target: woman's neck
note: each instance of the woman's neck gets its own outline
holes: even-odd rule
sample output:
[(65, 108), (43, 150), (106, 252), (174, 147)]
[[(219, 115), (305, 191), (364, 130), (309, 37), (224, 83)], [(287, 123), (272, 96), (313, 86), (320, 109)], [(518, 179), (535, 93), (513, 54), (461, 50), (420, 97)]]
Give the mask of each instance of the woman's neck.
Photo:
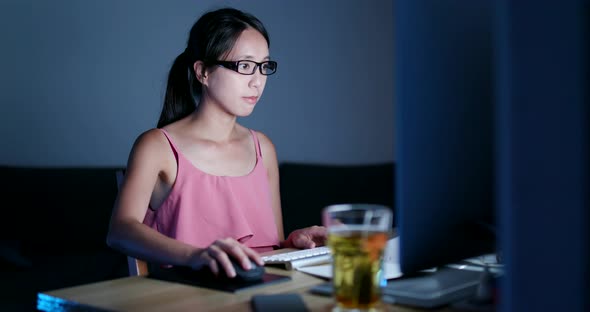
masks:
[(199, 104), (199, 105), (189, 118), (189, 126), (194, 132), (199, 134), (199, 137), (216, 142), (224, 142), (231, 141), (236, 134), (237, 118), (235, 115), (231, 115), (219, 108), (219, 106), (202, 103), (203, 105)]

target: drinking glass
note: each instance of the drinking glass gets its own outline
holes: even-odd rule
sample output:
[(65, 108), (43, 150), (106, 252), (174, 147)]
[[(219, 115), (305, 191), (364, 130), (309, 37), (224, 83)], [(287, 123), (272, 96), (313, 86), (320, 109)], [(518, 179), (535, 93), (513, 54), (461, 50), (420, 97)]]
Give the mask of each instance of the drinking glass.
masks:
[(367, 204), (339, 204), (325, 207), (323, 211), (323, 224), (328, 228), (328, 245), (332, 253), (333, 259), (333, 269), (332, 280), (336, 305), (333, 311), (379, 311), (382, 306), (381, 299), (381, 287), (386, 283), (383, 272), (383, 257), (385, 248), (392, 229), (392, 211), (386, 206)]

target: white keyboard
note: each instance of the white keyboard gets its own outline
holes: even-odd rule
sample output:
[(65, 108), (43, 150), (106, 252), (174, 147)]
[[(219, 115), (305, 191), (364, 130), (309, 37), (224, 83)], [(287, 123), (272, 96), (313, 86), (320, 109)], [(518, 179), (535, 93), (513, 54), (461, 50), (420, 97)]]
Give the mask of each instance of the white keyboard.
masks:
[(324, 263), (331, 261), (331, 255), (329, 247), (325, 246), (322, 246), (311, 249), (296, 250), (262, 257), (262, 259), (265, 263), (265, 265), (281, 266), (287, 270), (292, 270), (303, 266)]

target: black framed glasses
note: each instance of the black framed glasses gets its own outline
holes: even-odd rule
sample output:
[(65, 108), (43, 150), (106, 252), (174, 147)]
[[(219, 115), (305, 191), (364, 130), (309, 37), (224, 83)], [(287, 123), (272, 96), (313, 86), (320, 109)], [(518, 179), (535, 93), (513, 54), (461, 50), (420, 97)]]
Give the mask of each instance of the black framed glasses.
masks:
[(244, 75), (253, 75), (258, 67), (258, 69), (262, 75), (271, 75), (275, 73), (277, 69), (277, 62), (273, 61), (267, 61), (259, 63), (254, 61), (248, 60), (239, 60), (237, 61), (215, 61), (209, 62), (210, 64), (219, 65)]

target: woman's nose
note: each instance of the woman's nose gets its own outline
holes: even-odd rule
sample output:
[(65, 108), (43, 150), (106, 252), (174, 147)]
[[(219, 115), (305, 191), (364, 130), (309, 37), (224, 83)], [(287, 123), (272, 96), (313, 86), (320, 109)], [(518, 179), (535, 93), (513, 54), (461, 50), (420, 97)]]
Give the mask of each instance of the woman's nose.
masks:
[(262, 80), (266, 77), (263, 77), (263, 76), (257, 68), (253, 75), (251, 75), (251, 78), (249, 84), (252, 87), (258, 87), (262, 84)]

